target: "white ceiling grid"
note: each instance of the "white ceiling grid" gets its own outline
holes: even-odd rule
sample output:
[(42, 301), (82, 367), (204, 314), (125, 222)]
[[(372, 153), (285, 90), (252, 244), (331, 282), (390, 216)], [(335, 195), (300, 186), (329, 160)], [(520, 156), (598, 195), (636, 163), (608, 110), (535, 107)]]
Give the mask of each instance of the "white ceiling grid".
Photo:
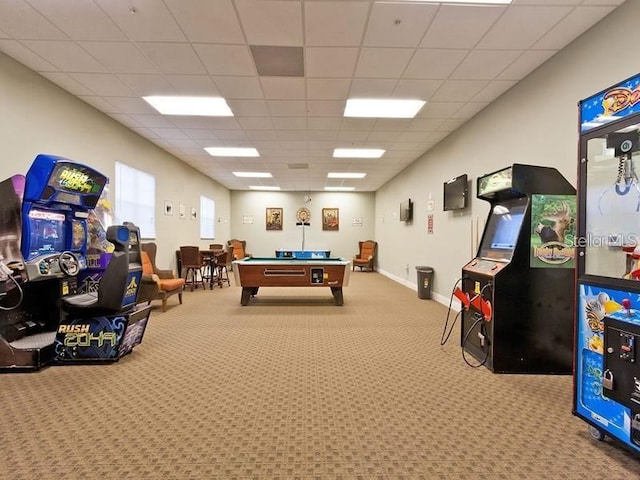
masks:
[[(328, 186), (353, 186), (358, 191), (374, 191), (622, 3), (624, 0), (514, 0), (511, 5), (475, 6), (396, 1), (353, 0), (0, 0), (0, 50), (230, 189), (243, 190), (252, 185), (278, 186), (286, 191), (316, 191)], [(140, 98), (149, 95), (223, 96), (235, 115), (227, 118), (162, 116)], [(428, 102), (415, 119), (342, 118), (346, 99), (356, 97), (420, 98)], [(303, 47), (304, 77), (259, 76), (249, 46)], [(387, 151), (381, 159), (332, 159), (334, 147), (382, 148)], [(222, 158), (208, 156), (203, 147), (257, 147), (259, 158)], [(236, 178), (231, 171), (269, 171), (274, 178), (258, 179)], [(367, 172), (365, 179), (327, 179), (327, 172)]]

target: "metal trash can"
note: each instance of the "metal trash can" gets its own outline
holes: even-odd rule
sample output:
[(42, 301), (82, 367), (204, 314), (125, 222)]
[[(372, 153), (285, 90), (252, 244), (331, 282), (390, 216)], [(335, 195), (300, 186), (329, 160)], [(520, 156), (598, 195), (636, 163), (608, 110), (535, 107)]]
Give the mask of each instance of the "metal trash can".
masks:
[(434, 271), (432, 267), (426, 266), (416, 266), (417, 274), (417, 291), (419, 299), (431, 299), (432, 286), (433, 280)]

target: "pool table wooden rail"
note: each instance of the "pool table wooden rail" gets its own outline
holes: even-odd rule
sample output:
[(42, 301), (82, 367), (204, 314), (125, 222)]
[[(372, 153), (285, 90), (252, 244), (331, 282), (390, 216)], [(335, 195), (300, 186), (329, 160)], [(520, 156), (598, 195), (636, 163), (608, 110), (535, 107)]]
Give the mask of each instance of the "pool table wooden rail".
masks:
[(241, 304), (247, 305), (251, 297), (256, 295), (260, 287), (330, 287), (336, 305), (343, 305), (342, 287), (348, 285), (350, 270), (350, 261), (344, 260), (330, 259), (326, 260), (254, 259), (245, 259), (232, 262), (236, 285), (243, 288)]

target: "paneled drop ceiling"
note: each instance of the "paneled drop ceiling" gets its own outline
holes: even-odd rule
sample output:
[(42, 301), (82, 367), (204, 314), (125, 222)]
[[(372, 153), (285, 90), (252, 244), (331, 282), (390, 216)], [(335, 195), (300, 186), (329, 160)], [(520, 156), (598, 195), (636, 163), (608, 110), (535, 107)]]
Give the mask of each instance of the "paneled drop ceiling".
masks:
[[(230, 189), (245, 190), (251, 185), (279, 186), (283, 191), (317, 191), (329, 186), (355, 187), (355, 191), (374, 191), (464, 123), (540, 65), (616, 8), (624, 0), (514, 0), (511, 5), (472, 6), (405, 1), (335, 0), (0, 0), (0, 50)], [(162, 116), (140, 97), (150, 95), (224, 96), (235, 116), (231, 117)], [(342, 118), (347, 98), (419, 98), (428, 102), (414, 119)], [(349, 147), (386, 149), (381, 159), (332, 158), (333, 149)], [(211, 157), (203, 147), (255, 147), (261, 156), (256, 158)], [(234, 177), (233, 171), (272, 172), (273, 178), (251, 179)], [(366, 172), (364, 179), (327, 179), (328, 172)]]

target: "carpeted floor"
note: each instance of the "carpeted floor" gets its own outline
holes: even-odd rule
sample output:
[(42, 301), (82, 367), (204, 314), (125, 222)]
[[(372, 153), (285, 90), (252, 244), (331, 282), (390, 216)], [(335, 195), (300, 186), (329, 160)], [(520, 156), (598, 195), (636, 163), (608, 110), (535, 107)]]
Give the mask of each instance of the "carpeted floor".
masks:
[(468, 367), (461, 359), (458, 328), (444, 347), (439, 345), (447, 309), (431, 300), (419, 300), (415, 292), (378, 274), (355, 272), (344, 292), (345, 306), (335, 307), (328, 289), (263, 288), (249, 306), (240, 306), (240, 289), (235, 287), (185, 293), (183, 306), (173, 296), (166, 314), (155, 306), (142, 344), (116, 364), (50, 367), (35, 373), (0, 375), (0, 478), (45, 480), (198, 479), (409, 479), (494, 480), (589, 479), (626, 480), (640, 476), (640, 460), (609, 440), (599, 443), (589, 436), (586, 423), (571, 415), (572, 383), (571, 376), (501, 375)]

